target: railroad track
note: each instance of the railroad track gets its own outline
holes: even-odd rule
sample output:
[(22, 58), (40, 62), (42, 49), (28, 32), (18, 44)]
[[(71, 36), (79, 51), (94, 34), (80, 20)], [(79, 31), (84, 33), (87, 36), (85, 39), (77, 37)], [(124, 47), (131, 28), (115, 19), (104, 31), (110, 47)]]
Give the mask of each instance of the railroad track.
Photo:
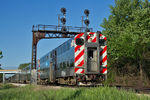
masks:
[[(107, 85), (107, 87), (114, 87), (118, 89), (119, 90), (133, 91), (133, 92), (137, 93), (150, 94), (150, 88), (140, 88), (131, 86), (127, 86), (115, 85), (111, 86), (113, 85)], [(99, 87), (100, 86), (105, 87), (105, 85), (100, 85), (102, 84), (98, 85), (91, 85), (83, 86), (85, 85), (79, 86), (74, 86), (62, 85), (58, 85), (62, 87), (76, 88), (82, 87), (83, 88), (90, 88), (94, 87), (92, 88)]]
[[(150, 94), (150, 88), (141, 88), (132, 86), (128, 86), (114, 85), (107, 85), (107, 87), (114, 87), (118, 89), (119, 90), (133, 91), (133, 92), (137, 93)], [(51, 86), (55, 88), (55, 87), (59, 87), (66, 88), (64, 87), (71, 88), (81, 88), (79, 87), (86, 88), (95, 88), (101, 86), (101, 87), (105, 87), (106, 86), (101, 84), (95, 85), (81, 85), (79, 86), (75, 85), (71, 85), (57, 84), (44, 84), (39, 86)], [(21, 84), (18, 83), (15, 84), (18, 86), (25, 86), (25, 84), (20, 85), (22, 84), (20, 83)], [(13, 85), (16, 83), (12, 83)]]
[[(136, 93), (150, 94), (150, 88), (141, 88), (132, 86), (128, 86), (114, 85), (107, 85), (107, 87), (114, 87), (118, 89), (118, 90), (122, 90), (120, 89), (128, 91), (132, 91)], [(59, 84), (60, 85), (52, 85), (55, 86), (65, 87), (72, 88), (80, 88), (78, 87), (87, 88), (93, 88), (101, 86), (104, 87), (106, 86), (101, 84), (97, 85), (83, 85), (79, 86), (73, 85), (72, 86)], [(49, 85), (48, 84), (48, 86), (49, 86)]]
[(123, 89), (129, 91), (133, 91), (137, 93), (141, 93), (148, 94), (150, 93), (150, 88), (138, 87), (130, 86), (126, 86), (116, 85), (115, 87), (120, 90), (121, 89)]

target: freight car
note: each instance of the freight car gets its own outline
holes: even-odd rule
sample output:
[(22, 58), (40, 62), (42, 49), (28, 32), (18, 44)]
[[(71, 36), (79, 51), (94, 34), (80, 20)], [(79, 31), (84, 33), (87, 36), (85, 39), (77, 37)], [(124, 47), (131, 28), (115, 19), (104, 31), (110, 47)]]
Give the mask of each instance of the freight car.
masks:
[[(106, 37), (99, 32), (84, 32), (86, 33), (81, 33), (70, 39), (48, 53), (39, 59), (39, 64), (37, 64), (38, 79), (42, 82), (46, 83), (47, 82), (51, 83), (68, 84), (75, 84), (86, 83), (84, 84), (91, 83), (99, 83), (107, 78), (107, 54)], [(25, 77), (27, 77), (26, 75), (28, 75), (28, 77), (30, 77), (28, 73), (26, 72), (24, 76)], [(27, 78), (22, 78), (23, 80), (27, 80)]]

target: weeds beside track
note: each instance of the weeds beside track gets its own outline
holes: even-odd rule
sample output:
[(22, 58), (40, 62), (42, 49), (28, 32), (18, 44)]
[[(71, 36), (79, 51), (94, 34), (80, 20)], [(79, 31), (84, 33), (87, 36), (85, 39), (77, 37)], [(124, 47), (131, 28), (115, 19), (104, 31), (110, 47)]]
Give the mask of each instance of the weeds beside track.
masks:
[(113, 87), (100, 87), (102, 86), (94, 87), (89, 87), (87, 88), (81, 87), (73, 89), (68, 87), (55, 88), (51, 88), (48, 86), (43, 86), (45, 87), (39, 86), (27, 85), (27, 86), (15, 88), (1, 89), (0, 90), (0, 100), (149, 100), (150, 98), (146, 96), (142, 95), (138, 96), (135, 92), (131, 90), (132, 91), (127, 91), (120, 89), (119, 91), (117, 88)]

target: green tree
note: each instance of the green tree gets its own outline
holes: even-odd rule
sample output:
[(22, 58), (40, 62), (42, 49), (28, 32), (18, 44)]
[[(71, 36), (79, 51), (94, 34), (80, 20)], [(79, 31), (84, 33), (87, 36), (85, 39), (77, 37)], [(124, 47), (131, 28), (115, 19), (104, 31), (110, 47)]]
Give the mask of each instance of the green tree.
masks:
[[(3, 76), (4, 75), (0, 74), (0, 83), (2, 80)], [(3, 57), (2, 52), (1, 50), (0, 53), (0, 59)], [(3, 69), (1, 67), (1, 63), (0, 65), (0, 69)]]
[[(1, 50), (0, 53), (0, 59), (3, 57), (2, 52)], [(1, 69), (1, 65), (0, 63), (0, 67)]]
[(102, 33), (106, 35), (108, 39), (108, 55), (109, 61), (111, 65), (112, 66), (121, 68), (125, 64), (128, 62), (132, 62), (131, 61), (137, 64), (140, 71), (142, 77), (142, 65), (144, 61), (144, 56), (148, 51), (149, 53), (150, 37), (150, 4), (148, 0), (143, 1), (141, 0), (115, 0), (115, 4), (114, 6), (110, 6), (111, 12), (111, 14), (107, 20), (106, 17), (101, 25), (104, 29)]
[(26, 67), (32, 63), (22, 63), (24, 64), (20, 64), (18, 68), (18, 69), (22, 69)]
[[(2, 72), (1, 74), (0, 72), (0, 82), (2, 82), (3, 76)], [(1, 66), (0, 69), (1, 70), (2, 70)]]
[(1, 50), (0, 53), (0, 59), (3, 57), (2, 52)]

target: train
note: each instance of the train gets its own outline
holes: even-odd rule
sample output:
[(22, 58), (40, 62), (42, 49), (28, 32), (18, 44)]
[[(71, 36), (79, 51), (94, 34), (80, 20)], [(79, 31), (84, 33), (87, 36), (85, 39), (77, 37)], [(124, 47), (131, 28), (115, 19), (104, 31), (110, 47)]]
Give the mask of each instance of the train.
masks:
[[(71, 85), (96, 83), (100, 83), (105, 80), (107, 79), (107, 40), (105, 36), (99, 32), (86, 32), (78, 34), (77, 35), (70, 39), (46, 54), (37, 61), (37, 77), (39, 83), (49, 83), (66, 84)], [(31, 63), (30, 65), (23, 69), (22, 70), (18, 75), (16, 73), (14, 76), (10, 77), (12, 82), (29, 82), (31, 77)]]

